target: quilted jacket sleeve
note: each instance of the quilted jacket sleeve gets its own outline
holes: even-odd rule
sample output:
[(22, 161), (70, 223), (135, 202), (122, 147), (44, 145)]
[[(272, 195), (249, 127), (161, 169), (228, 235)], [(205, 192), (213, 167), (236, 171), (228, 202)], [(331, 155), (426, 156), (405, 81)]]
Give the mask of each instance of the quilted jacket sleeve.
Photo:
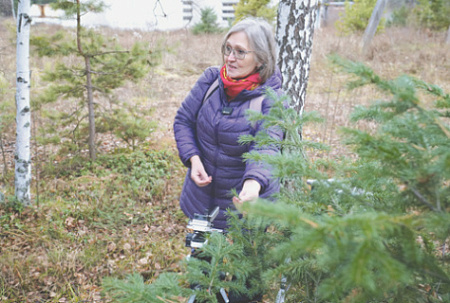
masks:
[(200, 151), (198, 147), (196, 135), (196, 128), (198, 111), (200, 110), (204, 96), (210, 86), (218, 76), (219, 70), (214, 67), (210, 67), (202, 74), (183, 102), (180, 108), (179, 108), (175, 117), (174, 126), (174, 133), (180, 159), (185, 166), (190, 167), (190, 158), (195, 155), (200, 155)]
[[(279, 182), (272, 175), (272, 170), (270, 166), (266, 163), (257, 162), (253, 161), (248, 161), (246, 164), (246, 168), (243, 179), (243, 183), (247, 179), (253, 179), (257, 181), (261, 185), (260, 196), (264, 196), (270, 185), (274, 186), (274, 184)], [(274, 155), (279, 152), (278, 146), (273, 145), (269, 145), (258, 147), (253, 143), (250, 148), (249, 152), (255, 151), (262, 154)], [(283, 140), (284, 135), (281, 129), (274, 127), (272, 127), (264, 130), (260, 123), (258, 123), (258, 127), (255, 132), (263, 131), (267, 132), (271, 137), (279, 141)], [(267, 115), (271, 108), (273, 101), (266, 98), (263, 102), (261, 112), (262, 110), (262, 114)], [(278, 92), (279, 94), (282, 92)]]

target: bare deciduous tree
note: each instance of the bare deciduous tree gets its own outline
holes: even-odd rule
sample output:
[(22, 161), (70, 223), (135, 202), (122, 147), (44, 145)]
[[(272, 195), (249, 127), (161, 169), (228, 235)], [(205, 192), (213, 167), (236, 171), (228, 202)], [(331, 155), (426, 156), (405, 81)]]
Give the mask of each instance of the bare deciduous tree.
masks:
[(381, 19), (387, 1), (385, 0), (377, 0), (377, 2), (375, 6), (364, 33), (362, 43), (362, 47), (363, 53), (366, 53), (374, 36)]

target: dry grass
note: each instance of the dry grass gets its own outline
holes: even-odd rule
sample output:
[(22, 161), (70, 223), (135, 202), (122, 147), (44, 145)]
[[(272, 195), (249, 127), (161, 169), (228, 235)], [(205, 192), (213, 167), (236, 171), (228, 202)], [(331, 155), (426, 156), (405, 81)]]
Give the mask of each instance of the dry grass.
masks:
[[(356, 35), (342, 36), (332, 28), (323, 28), (315, 32), (305, 111), (319, 111), (326, 119), (326, 123), (313, 129), (305, 129), (306, 136), (319, 141), (331, 144), (334, 149), (328, 155), (341, 154), (337, 129), (341, 126), (348, 126), (349, 121), (348, 117), (355, 105), (366, 104), (380, 96), (371, 87), (349, 92), (344, 89), (348, 77), (335, 71), (329, 64), (325, 57), (331, 53), (336, 53), (344, 57), (367, 64), (383, 77), (394, 78), (402, 74), (409, 74), (433, 84), (439, 85), (446, 91), (450, 90), (450, 71), (449, 45), (444, 43), (444, 33), (436, 33), (406, 28), (390, 28), (375, 37), (368, 55), (362, 55), (360, 51), (361, 36)], [(164, 49), (161, 64), (150, 72), (144, 80), (137, 84), (130, 83), (116, 91), (118, 98), (124, 100), (139, 101), (145, 105), (155, 109), (154, 119), (161, 125), (153, 140), (163, 141), (170, 144), (172, 139), (172, 122), (176, 110), (203, 70), (208, 66), (221, 64), (220, 46), (222, 35), (195, 36), (185, 30), (165, 32), (120, 31), (108, 29), (98, 29), (107, 36), (116, 38), (125, 47), (130, 46), (137, 41), (147, 41), (152, 46)], [(15, 57), (15, 46), (11, 37), (11, 21), (0, 23), (1, 30), (0, 43), (0, 71), (11, 84), (5, 97), (12, 100), (14, 91)], [(33, 73), (33, 90), (36, 94), (45, 87), (39, 80), (39, 73), (50, 63), (44, 59), (33, 58), (31, 62)], [(9, 126), (5, 131), (5, 142), (9, 155), (13, 151), (15, 130)], [(33, 29), (36, 33), (56, 30), (42, 24)], [(11, 168), (13, 164), (9, 157), (7, 165)]]
[[(363, 55), (360, 50), (361, 37), (354, 35), (342, 37), (334, 30), (329, 28), (322, 30), (316, 31), (314, 39), (310, 75), (305, 107), (305, 111), (318, 111), (325, 118), (326, 122), (317, 128), (305, 129), (305, 135), (312, 139), (329, 144), (332, 148), (327, 155), (320, 154), (315, 156), (339, 157), (347, 152), (340, 142), (338, 131), (340, 127), (349, 126), (349, 116), (356, 105), (366, 105), (380, 97), (380, 93), (370, 87), (361, 88), (350, 92), (345, 89), (345, 84), (349, 80), (349, 76), (335, 71), (326, 60), (326, 56), (331, 53), (335, 53), (345, 58), (364, 63), (370, 67), (381, 76), (390, 79), (406, 74), (416, 77), (429, 83), (438, 85), (446, 91), (450, 91), (450, 45), (444, 43), (445, 34), (435, 34), (407, 28), (389, 28), (383, 33), (375, 37), (368, 55)], [(370, 129), (371, 125), (359, 125)]]
[[(50, 302), (68, 302), (62, 299), (71, 297), (74, 302), (81, 299), (90, 302), (99, 302), (100, 278), (110, 274), (122, 275), (135, 270), (151, 276), (156, 271), (172, 268), (182, 248), (184, 231), (176, 200), (183, 176), (172, 179), (172, 184), (167, 184), (162, 200), (141, 205), (127, 204), (126, 209), (134, 212), (117, 214), (118, 218), (110, 218), (115, 225), (114, 231), (102, 228), (99, 222), (88, 222), (89, 212), (81, 213), (85, 208), (93, 212), (97, 209), (108, 210), (105, 202), (89, 195), (93, 190), (108, 194), (115, 189), (101, 187), (107, 180), (93, 176), (91, 181), (84, 178), (43, 180), (49, 199), (38, 208), (29, 209), (18, 218), (14, 213), (8, 219), (12, 223), (22, 225), (0, 230), (0, 240), (4, 246), (0, 248), (0, 301), (5, 300), (5, 292), (16, 293), (19, 301)], [(327, 143), (332, 147), (329, 153), (316, 154), (311, 156), (336, 158), (349, 153), (340, 143), (338, 128), (349, 124), (349, 116), (356, 104), (368, 104), (380, 95), (370, 87), (349, 92), (344, 87), (349, 76), (338, 73), (327, 61), (326, 56), (333, 52), (347, 58), (364, 62), (385, 78), (394, 78), (405, 73), (440, 86), (446, 91), (450, 91), (450, 52), (449, 45), (444, 44), (444, 35), (409, 29), (390, 29), (375, 38), (369, 55), (363, 56), (359, 51), (360, 36), (341, 37), (330, 27), (315, 32), (312, 60), (305, 111), (319, 111), (326, 120), (325, 124), (304, 128), (304, 135), (310, 139)], [(144, 106), (154, 108), (155, 113), (151, 118), (157, 120), (160, 128), (149, 140), (154, 146), (174, 149), (172, 125), (175, 112), (205, 67), (221, 64), (220, 49), (222, 35), (194, 36), (187, 31), (165, 32), (154, 32), (114, 31), (107, 29), (100, 30), (128, 47), (137, 41), (147, 41), (166, 50), (163, 54), (161, 64), (155, 68), (139, 84), (130, 83), (116, 91), (118, 98), (131, 102), (141, 101)], [(10, 21), (0, 20), (0, 73), (11, 85), (2, 93), (0, 102), (14, 102), (15, 68), (15, 46), (12, 37), (14, 33), (7, 30), (11, 25)], [(2, 134), (9, 170), (13, 167), (14, 138), (15, 130), (13, 125), (5, 125)], [(38, 93), (46, 85), (39, 80), (40, 71), (50, 63), (44, 59), (38, 59), (33, 56), (31, 62), (33, 73), (33, 94)], [(34, 28), (35, 32), (54, 31), (50, 27), (41, 26)], [(80, 204), (65, 205), (76, 198)], [(107, 176), (108, 180), (113, 180), (115, 176)], [(34, 155), (41, 147), (33, 149)], [(13, 297), (7, 302), (17, 302)], [(40, 161), (46, 162), (45, 158), (39, 157)], [(172, 240), (167, 242), (167, 234)], [(39, 115), (33, 119), (39, 121)]]

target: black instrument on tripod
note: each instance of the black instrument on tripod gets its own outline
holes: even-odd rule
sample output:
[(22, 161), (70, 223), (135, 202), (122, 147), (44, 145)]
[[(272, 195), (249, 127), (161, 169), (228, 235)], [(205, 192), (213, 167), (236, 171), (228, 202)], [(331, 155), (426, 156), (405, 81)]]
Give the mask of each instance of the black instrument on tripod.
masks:
[(186, 247), (191, 247), (194, 251), (196, 248), (200, 248), (207, 243), (207, 234), (214, 232), (224, 233), (224, 230), (220, 229), (213, 228), (213, 222), (219, 212), (219, 207), (216, 207), (212, 212), (206, 215), (194, 214), (194, 217), (188, 222), (187, 228), (193, 230), (193, 232), (186, 235)]

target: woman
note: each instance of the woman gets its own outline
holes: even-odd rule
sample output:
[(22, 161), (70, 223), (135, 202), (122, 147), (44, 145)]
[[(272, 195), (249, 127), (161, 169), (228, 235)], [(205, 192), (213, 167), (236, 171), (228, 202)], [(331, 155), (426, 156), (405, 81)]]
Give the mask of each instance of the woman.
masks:
[[(278, 180), (272, 178), (270, 168), (263, 164), (249, 161), (244, 163), (242, 155), (250, 150), (266, 154), (274, 154), (278, 152), (275, 147), (258, 148), (252, 144), (243, 145), (237, 142), (241, 135), (252, 134), (262, 130), (261, 124), (251, 125), (244, 114), (249, 108), (252, 100), (264, 94), (267, 88), (271, 88), (281, 94), (282, 75), (276, 67), (276, 43), (270, 25), (265, 21), (253, 19), (245, 19), (231, 28), (224, 38), (222, 48), (224, 65), (220, 68), (210, 67), (203, 73), (182, 104), (175, 117), (174, 131), (180, 158), (189, 169), (186, 177), (180, 199), (180, 205), (185, 214), (191, 219), (195, 213), (206, 214), (216, 206), (220, 206), (220, 211), (214, 222), (214, 227), (223, 229), (227, 228), (226, 215), (227, 209), (255, 199), (259, 197), (268, 198), (279, 190)], [(268, 114), (272, 102), (269, 98), (264, 98), (259, 109), (264, 114)], [(281, 131), (269, 130), (270, 135), (281, 140), (282, 136)], [(218, 88), (211, 93), (207, 91), (218, 78)], [(237, 189), (238, 197), (231, 198), (231, 189)]]

